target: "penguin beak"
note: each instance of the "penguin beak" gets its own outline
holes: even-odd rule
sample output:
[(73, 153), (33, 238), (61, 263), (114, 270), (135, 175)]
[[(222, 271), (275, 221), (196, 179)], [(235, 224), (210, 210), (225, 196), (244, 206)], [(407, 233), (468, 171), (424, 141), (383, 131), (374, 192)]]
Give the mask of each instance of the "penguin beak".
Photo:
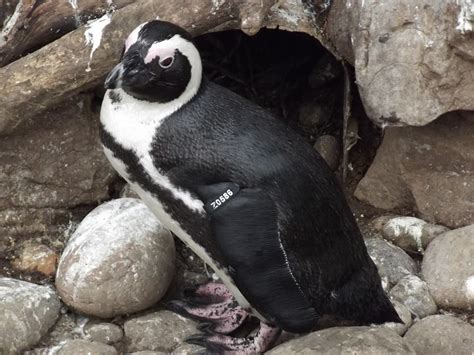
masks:
[(124, 64), (120, 63), (114, 67), (110, 72), (107, 77), (104, 85), (106, 89), (113, 89), (120, 88), (122, 85), (122, 78), (124, 70), (122, 65)]

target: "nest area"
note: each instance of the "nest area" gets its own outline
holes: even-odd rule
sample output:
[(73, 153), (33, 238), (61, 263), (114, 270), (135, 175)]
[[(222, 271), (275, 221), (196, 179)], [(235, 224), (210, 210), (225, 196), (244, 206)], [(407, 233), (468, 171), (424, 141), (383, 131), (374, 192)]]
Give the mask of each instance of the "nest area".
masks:
[[(262, 29), (257, 35), (250, 37), (239, 31), (228, 31), (206, 34), (196, 38), (196, 43), (201, 53), (206, 76), (211, 80), (245, 97), (270, 111), (312, 142), (321, 134), (330, 134), (340, 137), (342, 126), (342, 107), (343, 83), (342, 66), (316, 39), (304, 33)], [(300, 116), (301, 107), (309, 104), (321, 107), (326, 117), (314, 124)]]

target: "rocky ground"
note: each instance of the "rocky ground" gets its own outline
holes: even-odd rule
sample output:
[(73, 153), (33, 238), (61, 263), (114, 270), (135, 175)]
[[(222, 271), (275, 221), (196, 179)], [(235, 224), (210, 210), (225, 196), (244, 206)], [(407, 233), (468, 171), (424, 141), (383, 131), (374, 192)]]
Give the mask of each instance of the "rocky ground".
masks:
[[(0, 173), (0, 276), (0, 352), (36, 354), (156, 354), (161, 353), (192, 354), (203, 350), (182, 340), (197, 332), (196, 323), (168, 311), (164, 306), (167, 300), (179, 298), (185, 288), (205, 282), (214, 276), (193, 253), (173, 238), (113, 172), (103, 156), (98, 141), (97, 117), (102, 91), (98, 89), (77, 96), (45, 114), (41, 124), (1, 138)], [(473, 112), (452, 111), (424, 127), (388, 128), (383, 132), (369, 122), (355, 91), (352, 118), (348, 125), (354, 139), (347, 167), (346, 192), (356, 218), (363, 232), (368, 250), (378, 268), (384, 286), (404, 323), (369, 327), (321, 326), (319, 330), (302, 337), (284, 333), (271, 353), (342, 353), (365, 354), (406, 353), (429, 354), (472, 354), (474, 350), (474, 222), (473, 195), (474, 137)], [(340, 177), (342, 156), (342, 69), (332, 56), (308, 36), (266, 37), (264, 42), (246, 42), (242, 34), (234, 33), (199, 38), (207, 73), (214, 80), (270, 109), (308, 139)], [(373, 111), (382, 97), (377, 90), (391, 80), (391, 71), (378, 81), (372, 81), (376, 67), (367, 67), (361, 80), (377, 83), (374, 102), (364, 102)], [(377, 45), (393, 45), (384, 36)], [(378, 53), (378, 47), (366, 47), (370, 53)], [(409, 29), (397, 32), (397, 36), (406, 35)], [(473, 83), (462, 81), (463, 88)], [(279, 58), (269, 65), (269, 58)]]

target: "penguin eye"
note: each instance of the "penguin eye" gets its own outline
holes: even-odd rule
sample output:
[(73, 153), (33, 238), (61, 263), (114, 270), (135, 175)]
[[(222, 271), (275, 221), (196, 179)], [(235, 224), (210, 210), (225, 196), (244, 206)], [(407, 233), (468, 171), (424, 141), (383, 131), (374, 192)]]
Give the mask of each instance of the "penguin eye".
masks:
[(159, 61), (159, 65), (164, 69), (170, 68), (174, 61), (174, 57), (170, 56), (171, 57), (167, 57), (162, 60)]

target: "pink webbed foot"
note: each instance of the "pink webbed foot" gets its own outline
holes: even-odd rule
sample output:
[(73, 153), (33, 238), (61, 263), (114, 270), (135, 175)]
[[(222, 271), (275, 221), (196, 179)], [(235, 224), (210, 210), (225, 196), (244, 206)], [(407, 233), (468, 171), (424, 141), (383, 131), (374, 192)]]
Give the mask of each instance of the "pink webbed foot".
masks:
[(260, 327), (256, 334), (241, 338), (233, 337), (220, 334), (213, 334), (211, 335), (203, 334), (194, 335), (185, 340), (189, 343), (202, 346), (212, 353), (227, 354), (251, 354), (262, 353), (271, 348), (281, 333), (281, 329), (269, 325), (261, 322)]
[(223, 284), (217, 283), (208, 283), (193, 290), (189, 290), (184, 293), (189, 297), (184, 301), (172, 301), (168, 303), (168, 308), (173, 311), (184, 316), (198, 321), (203, 322), (198, 328), (207, 333), (212, 333), (229, 334), (240, 327), (248, 316), (248, 312), (243, 309), (233, 298), (230, 292)]

